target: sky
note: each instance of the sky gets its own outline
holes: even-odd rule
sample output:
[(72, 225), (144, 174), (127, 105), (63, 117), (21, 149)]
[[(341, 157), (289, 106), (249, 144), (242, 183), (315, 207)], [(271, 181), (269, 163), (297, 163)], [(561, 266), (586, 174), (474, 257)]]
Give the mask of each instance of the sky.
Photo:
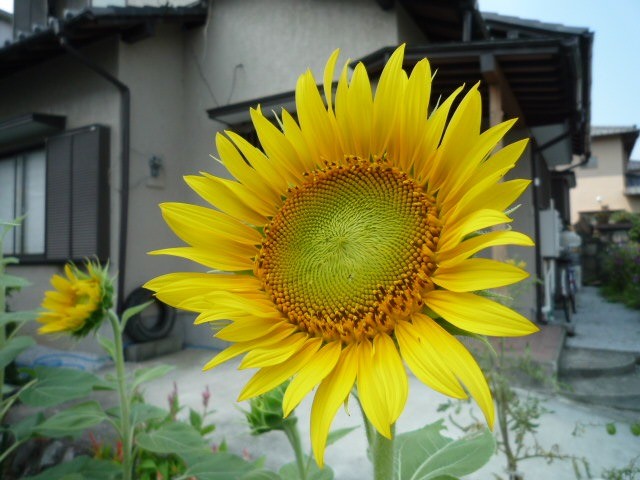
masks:
[[(479, 0), (480, 10), (561, 24), (569, 26), (586, 27), (595, 33), (592, 72), (592, 125), (603, 126), (623, 126), (640, 125), (640, 93), (636, 91), (640, 86), (640, 36), (636, 30), (640, 21), (640, 0)], [(0, 0), (0, 8), (7, 11), (12, 11), (14, 0)], [(631, 158), (640, 160), (640, 145), (636, 145)]]

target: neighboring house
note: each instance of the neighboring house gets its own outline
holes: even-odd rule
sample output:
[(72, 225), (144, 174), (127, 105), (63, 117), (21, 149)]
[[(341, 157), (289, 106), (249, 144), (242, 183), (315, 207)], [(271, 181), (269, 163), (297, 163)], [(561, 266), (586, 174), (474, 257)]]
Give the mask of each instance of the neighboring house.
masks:
[[(129, 2), (110, 0), (15, 0), (17, 4), (30, 3), (37, 22), (16, 7), (14, 21), (23, 26), (10, 44), (0, 47), (0, 218), (29, 211), (27, 222), (4, 247), (6, 252), (21, 257), (22, 265), (13, 268), (35, 285), (11, 299), (15, 308), (34, 308), (52, 276), (65, 260), (92, 256), (111, 261), (121, 299), (153, 276), (167, 272), (197, 268), (188, 262), (169, 257), (148, 257), (145, 252), (181, 243), (163, 222), (157, 204), (164, 201), (199, 201), (184, 183), (181, 176), (203, 170), (221, 174), (224, 168), (211, 159), (215, 131), (235, 127), (251, 137), (247, 107), (260, 103), (265, 113), (283, 106), (293, 108), (291, 91), (299, 74), (310, 67), (321, 81), (323, 65), (334, 48), (342, 48), (342, 58), (361, 59), (374, 79), (394, 46), (407, 41), (406, 69), (426, 55), (437, 73), (432, 93), (434, 103), (464, 82), (468, 87), (481, 80), (485, 128), (515, 115), (521, 119), (507, 141), (533, 136), (533, 142), (510, 177), (533, 179), (532, 186), (522, 197), (522, 207), (514, 213), (514, 228), (536, 238), (536, 249), (496, 248), (495, 257), (525, 259), (532, 274), (543, 278), (542, 239), (560, 234), (539, 221), (538, 213), (553, 206), (552, 169), (590, 155), (589, 135), (592, 33), (584, 29), (480, 13), (473, 1), (342, 0), (223, 0), (195, 2)], [(544, 312), (544, 295), (532, 281), (527, 292), (519, 299), (518, 309), (534, 320)], [(181, 313), (180, 332), (189, 343), (208, 344), (210, 340), (201, 327), (189, 327), (193, 316)], [(85, 342), (81, 348), (95, 349), (95, 344)]]
[(632, 212), (640, 212), (640, 162), (631, 160), (630, 156), (640, 133), (640, 129), (635, 126), (595, 126), (591, 128), (592, 142), (592, 155), (588, 162), (575, 170), (577, 186), (571, 193), (571, 217), (572, 223), (577, 223), (581, 212), (594, 212), (602, 210), (626, 210)]

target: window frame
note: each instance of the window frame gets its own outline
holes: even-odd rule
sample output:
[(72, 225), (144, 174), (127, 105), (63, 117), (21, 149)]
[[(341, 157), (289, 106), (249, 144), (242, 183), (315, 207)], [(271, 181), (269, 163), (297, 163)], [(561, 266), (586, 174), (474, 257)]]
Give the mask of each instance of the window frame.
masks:
[[(44, 163), (45, 191), (43, 192), (45, 196), (45, 202), (44, 221), (43, 227), (44, 233), (44, 245), (42, 253), (15, 253), (15, 244), (13, 253), (8, 253), (0, 252), (5, 256), (9, 256), (17, 258), (21, 264), (25, 265), (59, 263), (61, 262), (50, 262), (46, 257), (47, 222), (46, 215), (46, 198), (48, 186), (46, 180), (47, 174), (46, 141), (43, 139), (38, 141), (23, 145), (18, 148), (0, 152), (0, 162), (4, 161), (8, 161), (13, 158), (15, 164), (16, 157), (41, 150), (44, 154)], [(12, 220), (17, 217), (14, 204), (14, 217), (5, 220)], [(14, 189), (14, 203), (16, 193)], [(3, 245), (0, 245), (1, 250)]]

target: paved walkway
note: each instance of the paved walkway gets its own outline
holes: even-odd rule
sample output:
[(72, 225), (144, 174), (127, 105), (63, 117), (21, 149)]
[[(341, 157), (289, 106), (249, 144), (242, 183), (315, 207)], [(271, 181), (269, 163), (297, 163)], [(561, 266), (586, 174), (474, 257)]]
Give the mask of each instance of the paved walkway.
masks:
[(619, 303), (609, 303), (600, 295), (597, 287), (583, 287), (578, 296), (577, 312), (574, 316), (576, 331), (576, 336), (567, 338), (565, 346), (572, 347), (633, 352), (640, 356), (640, 310), (632, 310)]

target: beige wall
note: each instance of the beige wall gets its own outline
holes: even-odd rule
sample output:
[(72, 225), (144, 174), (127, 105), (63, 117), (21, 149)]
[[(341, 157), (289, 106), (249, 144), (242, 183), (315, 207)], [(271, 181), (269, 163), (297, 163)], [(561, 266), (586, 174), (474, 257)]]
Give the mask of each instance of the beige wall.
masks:
[(624, 151), (621, 137), (617, 135), (592, 138), (592, 155), (598, 158), (594, 169), (582, 167), (575, 170), (576, 176), (576, 187), (571, 190), (571, 223), (577, 222), (581, 211), (590, 211), (599, 210), (605, 206), (611, 210), (621, 209), (640, 212), (640, 198), (629, 197), (624, 194)]

